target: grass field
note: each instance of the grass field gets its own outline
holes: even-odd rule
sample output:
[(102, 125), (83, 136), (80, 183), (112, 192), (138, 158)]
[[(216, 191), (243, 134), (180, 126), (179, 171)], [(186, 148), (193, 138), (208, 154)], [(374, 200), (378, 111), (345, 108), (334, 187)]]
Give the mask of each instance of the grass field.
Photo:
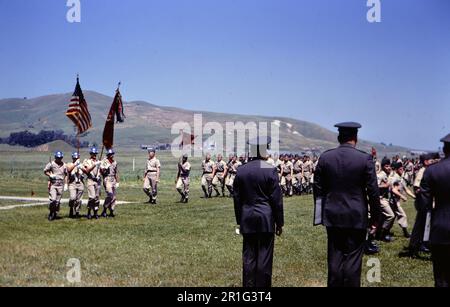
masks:
[[(71, 258), (79, 258), (81, 265), (81, 286), (239, 286), (241, 282), (241, 238), (234, 233), (235, 224), (232, 200), (220, 198), (208, 200), (201, 199), (199, 180), (199, 160), (190, 161), (194, 167), (191, 189), (191, 200), (188, 205), (176, 203), (180, 199), (174, 187), (176, 161), (167, 154), (160, 155), (163, 171), (159, 194), (159, 203), (156, 207), (144, 204), (146, 198), (141, 188), (143, 169), (146, 157), (146, 152), (123, 153), (119, 151), (117, 157), (122, 179), (117, 199), (134, 203), (118, 207), (116, 219), (92, 221), (67, 219), (68, 207), (63, 205), (62, 212), (63, 219), (50, 223), (46, 220), (47, 210), (45, 206), (0, 210), (0, 286), (72, 286), (66, 279), (67, 261)], [(305, 196), (285, 199), (285, 216), (286, 224), (283, 236), (276, 240), (273, 281), (274, 286), (325, 286), (327, 273), (326, 266), (326, 243), (325, 228), (312, 226), (312, 197)], [(30, 197), (32, 192), (37, 197), (46, 197), (46, 179), (41, 172), (49, 158), (48, 154), (27, 152), (0, 153), (0, 195)], [(382, 252), (377, 256), (381, 262), (381, 283), (369, 284), (364, 277), (363, 286), (433, 286), (431, 261), (398, 257), (398, 253), (406, 246), (407, 240), (400, 237), (400, 228), (395, 226), (396, 241), (390, 244), (381, 244)], [(404, 205), (412, 225), (414, 216), (414, 204), (410, 201)], [(22, 203), (8, 200), (0, 200), (0, 206)], [(136, 162), (136, 171), (132, 170), (133, 157)], [(364, 264), (364, 276), (369, 268)]]

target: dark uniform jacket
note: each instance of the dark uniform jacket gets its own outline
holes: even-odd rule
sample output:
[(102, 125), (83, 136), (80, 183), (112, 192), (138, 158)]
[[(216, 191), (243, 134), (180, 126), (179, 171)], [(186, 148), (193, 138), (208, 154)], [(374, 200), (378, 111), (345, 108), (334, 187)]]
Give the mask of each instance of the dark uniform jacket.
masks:
[(329, 227), (358, 229), (366, 229), (368, 226), (368, 211), (370, 207), (371, 220), (378, 221), (380, 212), (380, 204), (379, 191), (373, 158), (368, 154), (358, 150), (349, 144), (343, 144), (337, 148), (326, 152), (322, 154), (317, 165), (314, 177), (314, 195), (316, 202), (319, 198), (322, 203), (322, 221), (325, 227)]
[[(450, 245), (450, 158), (446, 158), (438, 163), (428, 167), (424, 174), (421, 184), (419, 198), (422, 207), (426, 207), (428, 210), (432, 210), (430, 237), (430, 243), (435, 244)], [(433, 199), (435, 202), (435, 207), (433, 210)]]
[(234, 183), (234, 204), (236, 220), (242, 234), (267, 233), (275, 233), (275, 225), (280, 226), (284, 226), (283, 204), (282, 193), (279, 183), (279, 179), (276, 168), (264, 161), (260, 160), (254, 160), (238, 168), (236, 177)]

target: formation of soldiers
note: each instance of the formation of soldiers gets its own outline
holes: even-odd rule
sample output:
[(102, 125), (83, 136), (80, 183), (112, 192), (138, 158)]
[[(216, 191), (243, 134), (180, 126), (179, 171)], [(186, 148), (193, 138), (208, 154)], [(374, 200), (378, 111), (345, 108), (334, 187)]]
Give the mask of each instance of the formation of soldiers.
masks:
[[(98, 151), (95, 147), (90, 149), (90, 158), (85, 160), (81, 164), (80, 155), (77, 151), (72, 154), (72, 162), (67, 164), (63, 162), (64, 154), (58, 150), (54, 156), (55, 160), (47, 164), (43, 172), (48, 178), (49, 201), (50, 199), (48, 220), (52, 221), (56, 219), (59, 211), (63, 192), (69, 191), (69, 218), (81, 218), (80, 210), (82, 203), (82, 198), (85, 188), (87, 188), (89, 200), (87, 204), (88, 212), (86, 217), (89, 219), (99, 219), (100, 216), (104, 218), (111, 217), (115, 217), (116, 197), (116, 191), (119, 186), (119, 180), (117, 163), (114, 159), (115, 154), (113, 149), (107, 149), (106, 158), (102, 160), (97, 160)], [(100, 194), (101, 186), (103, 186), (106, 194), (101, 215), (99, 216), (98, 212), (100, 208)]]
[(394, 241), (392, 229), (396, 220), (401, 229), (405, 238), (410, 238), (410, 242), (409, 249), (405, 255), (417, 256), (419, 252), (429, 253), (430, 251), (427, 242), (423, 241), (426, 216), (419, 214), (419, 207), (416, 202), (416, 207), (418, 214), (412, 234), (408, 232), (408, 218), (402, 206), (402, 202), (406, 202), (409, 196), (416, 200), (420, 192), (420, 186), (425, 170), (430, 166), (439, 162), (441, 158), (439, 153), (429, 153), (421, 155), (419, 159), (411, 159), (404, 157), (395, 156), (391, 159), (384, 157), (380, 163), (374, 156), (379, 189), (380, 193), (381, 215), (380, 227), (375, 238), (388, 243)]

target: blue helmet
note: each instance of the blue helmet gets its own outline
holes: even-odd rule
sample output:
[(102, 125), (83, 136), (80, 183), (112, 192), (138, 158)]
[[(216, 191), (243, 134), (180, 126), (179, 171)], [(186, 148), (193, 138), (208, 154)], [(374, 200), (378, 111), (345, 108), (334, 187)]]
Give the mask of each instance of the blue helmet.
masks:
[(155, 153), (156, 152), (155, 148), (150, 147), (146, 149), (149, 151), (147, 152), (151, 153), (151, 152)]
[(77, 152), (73, 152), (72, 154), (72, 158), (75, 159), (79, 159), (80, 157), (79, 153)]
[(64, 156), (62, 152), (60, 151), (56, 151), (54, 156), (56, 157), (54, 158), (58, 158), (62, 159)]
[(112, 149), (108, 149), (106, 155), (109, 156), (116, 154), (115, 153), (113, 149), (111, 148)]
[(90, 151), (90, 154), (98, 154), (98, 151), (96, 147), (92, 147)]

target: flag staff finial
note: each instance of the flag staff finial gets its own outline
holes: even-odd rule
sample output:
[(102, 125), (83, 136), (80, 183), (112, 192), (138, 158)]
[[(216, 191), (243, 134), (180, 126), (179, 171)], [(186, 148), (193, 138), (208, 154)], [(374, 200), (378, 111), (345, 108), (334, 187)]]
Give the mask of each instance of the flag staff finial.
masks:
[(79, 73), (77, 73), (77, 83), (79, 80)]
[(119, 90), (121, 85), (121, 81), (119, 81), (118, 84), (117, 90)]

